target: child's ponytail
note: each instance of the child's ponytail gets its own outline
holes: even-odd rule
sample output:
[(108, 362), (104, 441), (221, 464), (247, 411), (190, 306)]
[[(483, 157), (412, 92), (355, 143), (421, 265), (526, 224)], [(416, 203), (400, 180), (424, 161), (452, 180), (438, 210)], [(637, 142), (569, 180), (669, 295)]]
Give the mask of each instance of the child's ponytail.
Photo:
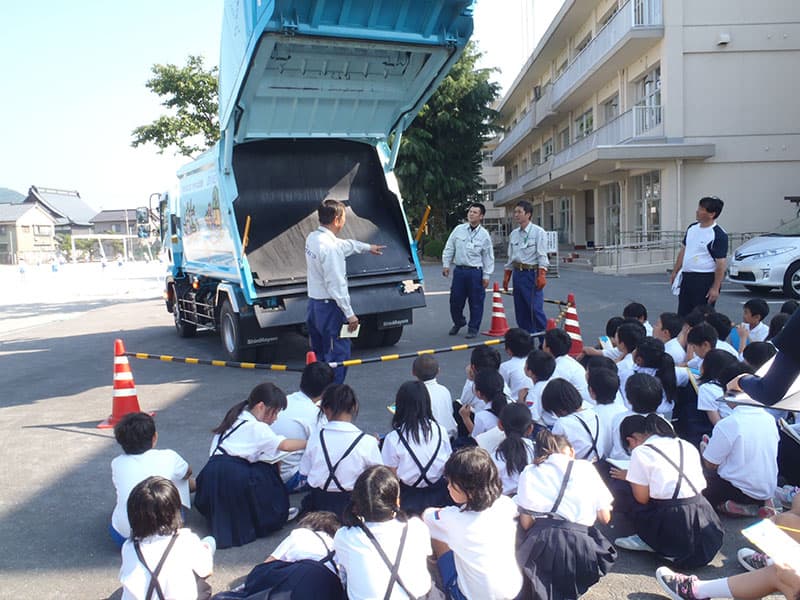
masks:
[(668, 402), (672, 403), (675, 401), (677, 393), (677, 379), (675, 373), (675, 365), (672, 356), (665, 351), (664, 343), (656, 338), (652, 337), (645, 337), (638, 345), (636, 349), (636, 355), (641, 361), (641, 366), (647, 368), (651, 368), (656, 370), (656, 376), (661, 382), (665, 396)]
[(504, 393), (504, 382), (503, 378), (497, 370), (486, 368), (478, 371), (475, 376), (474, 382), (475, 390), (479, 392), (485, 399), (490, 404), (489, 411), (499, 418), (503, 408), (509, 403)]
[(499, 444), (495, 455), (505, 461), (508, 474), (520, 473), (530, 462), (529, 448), (524, 439), (532, 424), (530, 410), (524, 404), (514, 403), (505, 405), (500, 415), (500, 419), (506, 438)]

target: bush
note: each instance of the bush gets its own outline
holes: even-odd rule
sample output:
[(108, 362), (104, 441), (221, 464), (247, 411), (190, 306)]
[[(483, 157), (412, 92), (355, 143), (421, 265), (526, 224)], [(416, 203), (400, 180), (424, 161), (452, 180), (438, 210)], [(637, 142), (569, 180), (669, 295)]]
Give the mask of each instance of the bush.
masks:
[(445, 245), (445, 241), (438, 239), (432, 239), (425, 244), (424, 249), (424, 256), (431, 258), (441, 259), (443, 251)]

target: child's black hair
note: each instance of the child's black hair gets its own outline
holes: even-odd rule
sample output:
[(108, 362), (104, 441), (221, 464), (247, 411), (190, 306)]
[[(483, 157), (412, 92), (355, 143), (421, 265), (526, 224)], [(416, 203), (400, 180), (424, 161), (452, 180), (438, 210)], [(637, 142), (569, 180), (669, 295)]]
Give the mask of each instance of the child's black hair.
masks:
[(548, 352), (541, 350), (532, 350), (529, 354), (526, 360), (526, 368), (533, 374), (537, 381), (546, 381), (551, 377), (556, 367), (555, 358)]
[(549, 381), (543, 390), (541, 400), (542, 408), (558, 417), (567, 416), (579, 410), (582, 405), (582, 399), (580, 394), (573, 384), (561, 378), (556, 378)]
[(623, 312), (623, 318), (633, 318), (639, 320), (647, 320), (647, 311), (646, 307), (642, 304), (638, 302), (631, 302), (624, 307)]
[(129, 455), (136, 455), (141, 454), (153, 448), (153, 439), (156, 433), (156, 429), (154, 420), (151, 415), (143, 412), (125, 414), (114, 427), (114, 435), (116, 440), (120, 445), (125, 453)]
[(414, 380), (403, 383), (397, 391), (395, 399), (395, 412), (392, 419), (392, 428), (396, 430), (406, 438), (412, 439), (415, 443), (420, 444), (421, 438), (427, 441), (431, 439), (433, 418), (429, 393), (427, 387), (422, 381)]
[(533, 345), (529, 331), (519, 328), (510, 328), (505, 335), (505, 346), (511, 353), (515, 357), (526, 357), (532, 349)]
[(305, 366), (301, 375), (300, 385), (300, 389), (304, 394), (310, 398), (316, 398), (320, 396), (326, 387), (332, 383), (334, 379), (334, 371), (327, 362), (315, 361)]
[(386, 522), (398, 517), (404, 521), (405, 517), (401, 512), (399, 506), (400, 483), (396, 475), (389, 468), (382, 465), (374, 465), (362, 472), (355, 482), (349, 502), (342, 515), (342, 524), (351, 527), (366, 522)]
[(700, 346), (707, 342), (709, 343), (712, 349), (715, 348), (718, 338), (717, 330), (708, 323), (703, 322), (692, 327), (687, 334), (687, 345), (690, 344)]
[(333, 537), (341, 526), (341, 522), (339, 518), (335, 513), (328, 511), (313, 511), (307, 513), (298, 520), (297, 527), (325, 533)]
[(586, 371), (588, 373), (596, 369), (605, 369), (617, 373), (618, 369), (616, 362), (609, 357), (597, 355), (599, 356), (591, 356), (587, 358), (586, 365)]
[(557, 358), (568, 354), (571, 344), (571, 340), (568, 334), (563, 329), (555, 328), (545, 332), (544, 341), (548, 350), (553, 356)]
[(701, 376), (699, 380), (700, 383), (715, 382), (719, 382), (719, 374), (725, 367), (739, 362), (736, 357), (724, 350), (718, 349), (712, 349), (704, 357), (701, 367)]
[(502, 485), (496, 465), (487, 451), (480, 447), (472, 446), (456, 450), (447, 461), (444, 468), (444, 475), (449, 483), (459, 488), (465, 495), (467, 499), (461, 510), (482, 511), (490, 507), (502, 494)]
[(140, 540), (153, 535), (171, 535), (182, 527), (181, 506), (180, 496), (176, 487), (170, 480), (159, 476), (152, 476), (143, 480), (132, 489), (127, 501), (127, 512), (133, 539)]
[(439, 364), (435, 356), (428, 354), (424, 354), (415, 359), (412, 365), (412, 374), (423, 382), (431, 380), (435, 378), (439, 371)]
[(323, 392), (320, 404), (320, 410), (329, 413), (332, 418), (344, 414), (349, 414), (355, 417), (358, 412), (358, 402), (354, 391), (348, 384), (330, 384)]
[(703, 305), (699, 305), (694, 308), (687, 314), (685, 318), (687, 325), (691, 328), (696, 326), (706, 321), (707, 316), (715, 312), (715, 308), (710, 305), (704, 303)]
[(542, 429), (536, 435), (535, 441), (534, 462), (538, 465), (542, 463), (553, 454), (558, 454), (562, 453), (566, 450), (573, 447), (566, 436), (554, 434), (546, 429)]
[(221, 423), (212, 431), (217, 434), (221, 434), (227, 431), (233, 424), (244, 409), (250, 410), (260, 403), (271, 409), (284, 410), (287, 406), (287, 398), (284, 392), (277, 386), (270, 382), (265, 382), (255, 386), (251, 391), (247, 399), (234, 405), (226, 414)]
[(752, 316), (759, 316), (762, 321), (769, 314), (770, 310), (766, 301), (761, 298), (752, 298), (744, 303), (743, 309), (748, 309)]
[(796, 299), (790, 299), (785, 301), (782, 305), (780, 309), (780, 313), (791, 315), (795, 312), (800, 304)]
[(752, 342), (744, 348), (742, 354), (744, 361), (754, 369), (758, 369), (762, 366), (778, 352), (774, 345), (768, 342)]
[(623, 317), (617, 316), (609, 318), (605, 326), (605, 335), (612, 339), (615, 336), (618, 328), (624, 321)]
[(788, 321), (791, 315), (786, 313), (779, 313), (775, 315), (770, 320), (767, 338), (765, 339), (769, 340), (773, 339), (783, 328)]
[(733, 327), (733, 323), (729, 317), (723, 313), (719, 312), (715, 312), (706, 316), (706, 322), (715, 329), (719, 340), (726, 340), (730, 334)]
[(477, 372), (474, 379), (474, 389), (481, 394), (484, 400), (490, 405), (489, 410), (494, 415), (499, 418), (502, 409), (509, 403), (504, 393), (504, 381), (499, 372), (493, 369), (482, 369)]
[(604, 368), (594, 368), (588, 371), (588, 385), (596, 400), (597, 404), (608, 405), (614, 403), (620, 384), (617, 372)]
[(737, 361), (736, 362), (725, 366), (720, 372), (718, 376), (718, 381), (721, 387), (725, 389), (728, 383), (733, 379), (739, 375), (748, 374), (753, 374), (754, 370), (751, 366), (743, 362)]
[(528, 465), (530, 460), (529, 447), (525, 440), (532, 426), (532, 420), (530, 410), (524, 404), (514, 403), (505, 406), (501, 412), (500, 419), (506, 438), (498, 445), (496, 452), (497, 457), (505, 460), (507, 471), (510, 475), (514, 473), (520, 473)]
[(663, 388), (661, 383), (657, 378), (645, 373), (638, 372), (632, 374), (627, 380), (625, 386), (625, 394), (629, 404), (634, 412), (642, 414), (647, 414), (656, 411), (662, 402), (663, 396)]
[(484, 345), (479, 345), (473, 349), (470, 359), (470, 363), (474, 369), (472, 370), (476, 372), (485, 368), (491, 368), (495, 370), (499, 369), (501, 358), (499, 351), (495, 348)]
[(620, 424), (619, 432), (623, 449), (629, 454), (631, 452), (627, 438), (636, 433), (647, 435), (656, 435), (669, 438), (676, 438), (677, 436), (671, 424), (657, 414), (651, 413), (645, 416), (640, 414), (630, 415), (624, 418)]
[(638, 345), (636, 351), (636, 356), (640, 359), (642, 367), (656, 369), (656, 376), (660, 381), (664, 390), (666, 397), (669, 402), (674, 402), (677, 395), (677, 381), (674, 360), (670, 354), (665, 351), (663, 342), (654, 337), (645, 337)]
[(663, 312), (659, 317), (662, 329), (663, 329), (669, 332), (671, 338), (676, 338), (682, 330), (685, 323), (685, 319), (676, 313), (670, 312)]
[(640, 341), (646, 337), (646, 331), (642, 323), (635, 320), (627, 321), (620, 325), (617, 331), (617, 337), (618, 343), (624, 344), (626, 351), (629, 353), (636, 349)]

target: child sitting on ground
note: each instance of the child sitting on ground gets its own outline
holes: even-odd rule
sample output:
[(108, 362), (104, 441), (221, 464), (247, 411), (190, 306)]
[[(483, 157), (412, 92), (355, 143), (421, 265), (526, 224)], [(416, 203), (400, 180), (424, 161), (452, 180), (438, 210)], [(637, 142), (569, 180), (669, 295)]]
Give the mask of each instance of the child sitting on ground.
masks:
[(753, 342), (762, 342), (766, 340), (769, 334), (769, 327), (763, 322), (769, 313), (769, 307), (766, 301), (760, 298), (754, 298), (745, 302), (743, 309), (743, 322), (732, 330), (730, 336), (730, 340), (733, 347), (741, 354), (747, 345)]
[(686, 361), (686, 352), (679, 340), (685, 324), (684, 319), (676, 313), (665, 312), (660, 315), (653, 332), (653, 336), (660, 340), (664, 343), (664, 350), (673, 357), (675, 365), (684, 365)]
[(587, 375), (589, 391), (595, 402), (594, 410), (599, 419), (602, 434), (598, 438), (606, 440), (606, 445), (599, 449), (601, 457), (606, 457), (611, 453), (614, 420), (616, 416), (626, 412), (625, 404), (616, 401), (620, 383), (616, 372), (606, 368), (601, 368), (590, 365)]
[(542, 349), (551, 353), (555, 357), (556, 365), (552, 378), (561, 378), (572, 384), (578, 391), (582, 399), (591, 403), (591, 397), (589, 396), (585, 369), (580, 363), (568, 355), (572, 343), (570, 337), (564, 330), (555, 328), (550, 330), (545, 333)]
[[(624, 321), (623, 317), (615, 316), (608, 320), (605, 327), (605, 337), (607, 341), (601, 339), (601, 343), (596, 347), (591, 347), (585, 346), (583, 350), (583, 356), (588, 358), (600, 356), (609, 358), (615, 362), (622, 358), (622, 354), (616, 346), (616, 333), (618, 328)], [(583, 364), (587, 363), (579, 357), (579, 361)]]
[(424, 383), (430, 396), (431, 410), (434, 420), (447, 430), (449, 438), (454, 439), (457, 435), (457, 425), (453, 415), (453, 403), (450, 391), (443, 385), (438, 383), (436, 378), (439, 372), (439, 363), (433, 355), (426, 354), (415, 358), (412, 367), (412, 375)]
[(462, 600), (478, 598), (489, 600), (515, 599), (522, 585), (522, 577), (514, 555), (517, 509), (513, 501), (502, 494), (502, 487), (496, 466), (486, 451), (476, 447), (467, 447), (456, 451), (445, 464), (445, 473), (451, 498), (458, 505), (437, 509), (431, 508), (425, 511), (423, 519), (429, 528), (437, 564), (447, 596), (452, 600)]
[(548, 352), (541, 350), (534, 350), (527, 356), (525, 372), (532, 382), (525, 397), (525, 402), (529, 409), (533, 420), (535, 424), (550, 428), (555, 422), (555, 416), (544, 412), (541, 406), (541, 396), (555, 369), (556, 363), (554, 357)]
[(500, 365), (499, 370), (506, 386), (510, 390), (512, 399), (516, 402), (524, 403), (527, 389), (533, 384), (525, 373), (525, 361), (533, 346), (529, 332), (519, 328), (512, 328), (505, 333), (505, 349), (509, 359)]
[(504, 382), (499, 372), (491, 369), (482, 369), (475, 375), (474, 390), (476, 397), (488, 407), (484, 410), (480, 410), (472, 413), (469, 406), (463, 406), (459, 413), (467, 430), (473, 438), (497, 426), (501, 411), (508, 403), (508, 398), (504, 392)]
[(122, 547), (122, 564), (119, 577), (123, 588), (122, 599), (177, 598), (211, 598), (211, 589), (205, 580), (212, 573), (215, 544), (211, 536), (201, 539), (188, 529), (182, 528), (181, 502), (178, 490), (170, 480), (156, 475), (145, 479), (134, 487), (127, 500), (127, 510), (130, 520), (131, 536)]
[(526, 466), (534, 460), (534, 445), (530, 437), (533, 429), (533, 425), (529, 410), (525, 406), (518, 403), (513, 403), (505, 405), (501, 412), (498, 426), (506, 436), (491, 455), (497, 467), (503, 488), (503, 494), (511, 496), (516, 493), (519, 476)]
[(714, 349), (707, 353), (701, 366), (701, 376), (698, 382), (699, 386), (697, 392), (697, 409), (706, 413), (712, 428), (720, 419), (729, 415), (732, 409), (727, 404), (717, 401), (724, 396), (724, 387), (719, 380), (720, 374), (727, 366), (738, 363), (737, 359), (724, 350)]
[(583, 403), (579, 393), (572, 384), (563, 379), (555, 378), (549, 382), (543, 393), (542, 400), (543, 409), (556, 415), (557, 419), (552, 430), (555, 435), (564, 435), (569, 441), (574, 450), (577, 457), (592, 462), (605, 458), (610, 446), (606, 430), (600, 426), (600, 419), (592, 407), (583, 408)]
[(645, 306), (638, 302), (632, 302), (624, 307), (622, 316), (626, 319), (635, 319), (641, 323), (644, 327), (646, 336), (653, 336), (653, 329), (647, 319), (647, 310)]
[(194, 492), (195, 484), (189, 464), (174, 451), (167, 449), (160, 450), (155, 448), (158, 439), (154, 419), (149, 415), (142, 412), (126, 414), (114, 427), (115, 438), (124, 453), (111, 461), (112, 479), (117, 497), (109, 528), (112, 539), (121, 547), (131, 532), (127, 510), (127, 502), (132, 489), (140, 482), (150, 476), (162, 476), (173, 482), (179, 490), (182, 505), (190, 507), (190, 492)]

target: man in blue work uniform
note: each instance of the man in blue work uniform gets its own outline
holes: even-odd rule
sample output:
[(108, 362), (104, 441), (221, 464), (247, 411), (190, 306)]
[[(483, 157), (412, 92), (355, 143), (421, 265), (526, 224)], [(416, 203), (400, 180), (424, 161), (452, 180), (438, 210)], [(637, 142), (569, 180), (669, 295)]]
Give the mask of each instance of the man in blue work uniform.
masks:
[(543, 306), (543, 289), (546, 284), (546, 273), (549, 266), (546, 234), (544, 230), (531, 222), (533, 208), (530, 202), (521, 199), (514, 208), (514, 218), (519, 226), (512, 231), (509, 238), (508, 257), (504, 272), (503, 287), (506, 292), (513, 273), (513, 294), (517, 326), (531, 333), (544, 331), (546, 327), (546, 317)]
[(480, 225), (485, 213), (485, 206), (480, 203), (472, 203), (467, 211), (467, 223), (460, 224), (451, 232), (442, 254), (443, 268), (443, 277), (449, 277), (451, 264), (455, 264), (450, 293), (450, 309), (453, 326), (449, 331), (449, 335), (456, 335), (466, 323), (463, 313), (465, 302), (469, 301), (470, 316), (466, 338), (476, 337), (483, 316), (485, 292), (494, 269), (494, 257), (493, 246), (490, 234)]
[[(305, 246), (308, 294), (307, 323), (312, 350), (320, 361), (340, 363), (350, 358), (351, 343), (349, 339), (339, 337), (341, 327), (346, 323), (349, 332), (354, 332), (360, 323), (351, 306), (346, 275), (346, 258), (353, 254), (371, 253), (379, 256), (386, 246), (372, 245), (354, 240), (336, 238), (344, 227), (346, 217), (345, 204), (336, 200), (326, 199), (318, 209), (320, 227), (308, 235)], [(337, 367), (334, 382), (343, 383), (346, 373), (346, 367)]]

